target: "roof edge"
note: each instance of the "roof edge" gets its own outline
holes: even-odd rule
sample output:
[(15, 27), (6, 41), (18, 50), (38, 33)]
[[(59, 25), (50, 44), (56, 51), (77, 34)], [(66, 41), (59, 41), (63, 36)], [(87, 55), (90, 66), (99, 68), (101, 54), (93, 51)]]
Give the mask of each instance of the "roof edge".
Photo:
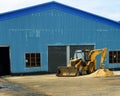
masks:
[(111, 25), (115, 27), (120, 28), (120, 23), (110, 19), (97, 15), (94, 14), (89, 12), (86, 12), (82, 10), (72, 7), (68, 5), (63, 4), (55, 1), (51, 1), (49, 2), (48, 2), (32, 6), (20, 9), (7, 12), (0, 14), (0, 21), (3, 21), (11, 18), (15, 18), (16, 17), (25, 15), (30, 14), (37, 12), (38, 12), (49, 9), (54, 8), (61, 10), (65, 12), (66, 12), (76, 15), (81, 16), (81, 17), (93, 20), (97, 22), (105, 23), (109, 25)]

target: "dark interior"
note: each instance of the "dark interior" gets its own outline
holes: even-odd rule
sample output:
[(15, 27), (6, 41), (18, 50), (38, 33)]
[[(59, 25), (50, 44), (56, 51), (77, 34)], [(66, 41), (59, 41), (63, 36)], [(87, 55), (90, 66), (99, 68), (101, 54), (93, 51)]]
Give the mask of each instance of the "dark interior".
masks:
[(7, 75), (11, 74), (10, 73), (10, 62), (9, 51), (9, 47), (0, 47), (0, 76)]

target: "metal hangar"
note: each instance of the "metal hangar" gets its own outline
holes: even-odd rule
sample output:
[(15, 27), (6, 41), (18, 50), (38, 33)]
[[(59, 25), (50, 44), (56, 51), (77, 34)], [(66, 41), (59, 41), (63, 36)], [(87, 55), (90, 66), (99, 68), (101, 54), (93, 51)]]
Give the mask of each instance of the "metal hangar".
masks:
[[(56, 72), (57, 65), (58, 66), (65, 66), (69, 63), (69, 59), (73, 56), (74, 51), (78, 49), (84, 50), (85, 49), (104, 48), (105, 46), (108, 50), (108, 55), (106, 59), (106, 63), (104, 67), (113, 69), (118, 68), (120, 68), (120, 46), (119, 42), (120, 38), (120, 25), (119, 23), (87, 12), (56, 2), (49, 2), (47, 3), (46, 3), (35, 6), (14, 11), (1, 14), (0, 15), (0, 74), (2, 75), (18, 73), (42, 72)], [(99, 68), (99, 64), (98, 63), (97, 68)]]

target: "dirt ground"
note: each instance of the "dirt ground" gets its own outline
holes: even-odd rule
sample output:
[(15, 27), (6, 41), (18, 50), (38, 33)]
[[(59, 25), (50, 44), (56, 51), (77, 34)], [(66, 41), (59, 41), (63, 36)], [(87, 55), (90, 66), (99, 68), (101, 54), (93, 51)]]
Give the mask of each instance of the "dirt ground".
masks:
[(118, 75), (116, 75), (112, 77), (90, 77), (86, 75), (85, 76), (71, 77), (56, 77), (55, 74), (40, 75), (28, 76), (9, 76), (1, 77), (0, 80), (0, 96), (119, 96), (120, 92), (120, 74), (117, 73), (120, 73), (120, 72), (116, 72), (114, 73)]

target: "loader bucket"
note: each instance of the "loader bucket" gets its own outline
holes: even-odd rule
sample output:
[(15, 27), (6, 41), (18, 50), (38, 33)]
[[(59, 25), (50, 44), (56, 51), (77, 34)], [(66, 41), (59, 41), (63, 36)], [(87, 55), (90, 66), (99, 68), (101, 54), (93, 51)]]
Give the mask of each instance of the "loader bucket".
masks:
[(77, 76), (77, 69), (75, 67), (71, 67), (61, 66), (62, 67), (58, 67), (56, 76), (61, 77), (72, 77)]

